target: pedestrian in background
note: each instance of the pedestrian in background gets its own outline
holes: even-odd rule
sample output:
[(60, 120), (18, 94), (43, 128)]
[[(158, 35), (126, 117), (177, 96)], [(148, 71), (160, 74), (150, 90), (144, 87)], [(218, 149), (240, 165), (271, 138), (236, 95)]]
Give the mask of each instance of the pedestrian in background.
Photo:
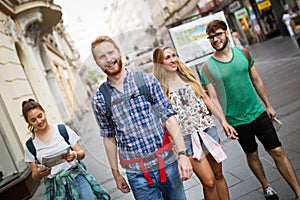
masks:
[[(218, 101), (218, 94), (221, 101), (221, 105), (224, 111), (227, 121), (235, 128), (239, 135), (239, 142), (246, 155), (249, 167), (260, 182), (263, 188), (266, 199), (278, 199), (278, 195), (271, 186), (265, 175), (263, 167), (258, 155), (257, 144), (255, 137), (262, 143), (265, 149), (273, 159), (280, 173), (292, 188), (298, 200), (300, 197), (300, 189), (298, 181), (293, 168), (281, 145), (281, 143), (273, 126), (272, 121), (275, 117), (276, 113), (267, 95), (263, 82), (254, 65), (254, 60), (252, 56), (235, 47), (231, 48), (228, 41), (228, 33), (226, 23), (220, 20), (213, 20), (207, 26), (206, 32), (211, 45), (215, 50), (211, 57), (209, 58), (201, 71), (201, 79), (203, 84), (207, 88), (212, 99), (216, 104)], [(263, 107), (257, 95), (258, 93), (266, 108)], [(225, 93), (218, 93), (225, 88)], [(204, 70), (207, 65), (208, 70)]]
[(153, 56), (154, 74), (162, 86), (169, 100), (177, 114), (175, 116), (181, 128), (188, 151), (188, 155), (193, 166), (193, 170), (203, 185), (204, 195), (206, 200), (230, 199), (227, 184), (222, 172), (222, 162), (226, 156), (220, 144), (220, 139), (218, 135), (217, 130), (209, 111), (219, 119), (228, 137), (232, 139), (237, 139), (237, 134), (233, 127), (228, 124), (222, 112), (218, 111), (196, 78), (193, 72), (177, 57), (175, 49), (169, 46), (162, 46), (154, 49)]
[[(68, 144), (60, 133), (58, 125), (54, 124), (49, 124), (47, 120), (45, 111), (41, 105), (33, 99), (30, 99), (22, 102), (22, 112), (25, 119), (28, 124), (28, 127), (32, 134), (32, 138), (30, 138), (35, 149), (36, 155), (33, 155), (29, 149), (31, 147), (26, 145), (25, 152), (25, 161), (30, 164), (33, 179), (38, 181), (44, 178), (45, 191), (44, 198), (46, 200), (60, 199), (73, 200), (89, 200), (94, 199), (94, 194), (98, 200), (109, 200), (110, 198), (106, 192), (92, 176), (77, 162), (85, 157), (85, 153), (78, 141), (80, 138), (73, 130), (66, 126), (67, 133), (69, 138)], [(50, 154), (55, 154), (71, 147), (72, 150), (63, 153), (61, 159), (53, 166), (49, 167), (38, 165), (43, 163), (42, 160)]]
[(285, 10), (283, 15), (282, 20), (285, 24), (288, 30), (291, 37), (294, 37), (294, 33), (293, 29), (291, 25), (291, 21), (290, 14), (288, 10)]
[[(111, 97), (111, 102), (110, 106), (112, 113), (111, 120), (108, 116), (105, 104), (105, 98), (103, 92), (100, 87), (91, 98), (92, 107), (97, 121), (101, 131), (100, 135), (103, 137), (103, 141), (114, 179), (117, 185), (118, 189), (125, 193), (132, 191), (136, 199), (186, 199), (183, 186), (182, 180), (186, 180), (192, 176), (192, 166), (186, 154), (186, 149), (180, 128), (174, 116), (175, 113), (159, 83), (153, 75), (143, 73), (142, 77), (153, 102), (149, 102), (145, 95), (140, 93), (137, 83), (134, 77), (134, 73), (128, 70), (122, 65), (122, 61), (120, 49), (115, 42), (107, 36), (101, 36), (91, 43), (92, 53), (96, 63), (107, 76), (107, 80), (103, 86), (107, 88)], [(176, 146), (179, 154), (177, 163), (176, 157), (168, 146), (164, 145), (165, 132), (159, 117), (156, 116), (155, 108), (160, 115)], [(117, 147), (119, 147), (119, 156), (121, 165), (126, 168), (126, 173), (129, 185), (119, 171), (117, 161)]]
[(238, 32), (234, 30), (233, 32), (232, 30), (232, 35), (235, 46), (240, 48), (244, 48), (241, 42), (241, 38)]

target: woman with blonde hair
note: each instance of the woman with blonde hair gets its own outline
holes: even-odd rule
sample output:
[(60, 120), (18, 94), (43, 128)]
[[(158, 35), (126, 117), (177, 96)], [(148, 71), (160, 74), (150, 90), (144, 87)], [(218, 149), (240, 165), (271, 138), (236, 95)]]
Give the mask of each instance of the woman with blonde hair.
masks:
[(228, 124), (224, 116), (213, 104), (209, 97), (201, 86), (193, 72), (183, 62), (179, 60), (174, 49), (169, 46), (163, 46), (155, 49), (153, 53), (154, 74), (161, 84), (173, 107), (177, 113), (176, 118), (182, 130), (189, 157), (195, 173), (203, 185), (204, 194), (205, 200), (229, 199), (229, 194), (227, 184), (222, 172), (222, 162), (226, 156), (220, 145), (220, 140), (215, 125), (209, 111), (218, 118), (229, 139), (238, 139), (237, 134), (233, 127)]

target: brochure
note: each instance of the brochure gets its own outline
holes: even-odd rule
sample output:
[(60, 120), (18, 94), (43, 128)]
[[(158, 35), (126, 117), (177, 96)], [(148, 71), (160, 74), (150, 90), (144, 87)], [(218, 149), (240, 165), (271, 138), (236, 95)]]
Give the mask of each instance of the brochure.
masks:
[(282, 124), (282, 122), (276, 118), (274, 118), (272, 122), (275, 129), (277, 131), (281, 128)]
[(47, 167), (51, 167), (50, 168), (59, 164), (63, 163), (65, 161), (62, 157), (62, 155), (63, 155), (69, 152), (70, 151), (70, 147), (68, 147), (64, 149), (55, 153), (48, 155), (42, 158), (42, 162), (41, 164)]

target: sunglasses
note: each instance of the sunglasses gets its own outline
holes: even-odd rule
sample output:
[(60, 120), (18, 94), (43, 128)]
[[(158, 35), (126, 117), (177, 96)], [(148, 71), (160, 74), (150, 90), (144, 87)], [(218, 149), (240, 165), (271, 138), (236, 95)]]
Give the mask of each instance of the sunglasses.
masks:
[(224, 32), (218, 32), (213, 35), (208, 36), (207, 39), (212, 40), (214, 40), (214, 38), (219, 39), (221, 38), (223, 33), (226, 33)]

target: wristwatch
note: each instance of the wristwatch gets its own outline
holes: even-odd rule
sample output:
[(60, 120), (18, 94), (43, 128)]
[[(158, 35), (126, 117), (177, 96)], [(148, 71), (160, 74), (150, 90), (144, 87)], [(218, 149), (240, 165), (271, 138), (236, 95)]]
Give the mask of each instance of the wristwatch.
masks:
[(187, 149), (185, 150), (180, 151), (176, 154), (178, 154), (178, 157), (182, 155), (188, 156), (187, 155)]

